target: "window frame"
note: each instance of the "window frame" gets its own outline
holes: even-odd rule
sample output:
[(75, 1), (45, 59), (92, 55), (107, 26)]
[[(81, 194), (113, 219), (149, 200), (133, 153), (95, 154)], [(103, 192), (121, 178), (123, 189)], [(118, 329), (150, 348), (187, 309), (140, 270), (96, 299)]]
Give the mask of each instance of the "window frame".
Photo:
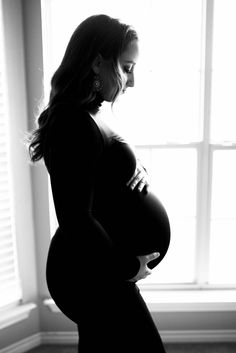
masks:
[[(197, 176), (197, 181), (196, 234), (195, 265), (195, 282), (187, 284), (166, 284), (162, 285), (155, 283), (146, 284), (141, 284), (142, 290), (165, 289), (175, 289), (179, 288), (186, 289), (236, 289), (236, 284), (213, 284), (209, 283), (210, 230), (211, 214), (212, 175), (213, 161), (213, 154), (215, 150), (223, 150), (236, 149), (236, 143), (232, 142), (218, 143), (210, 141), (211, 105), (212, 62), (213, 46), (213, 38), (214, 0), (203, 0), (202, 27), (202, 41), (201, 64), (201, 90), (200, 115), (202, 115), (202, 141), (196, 142), (160, 145), (153, 146), (157, 148), (196, 148), (198, 157)], [(142, 146), (138, 145), (135, 147), (139, 148)]]

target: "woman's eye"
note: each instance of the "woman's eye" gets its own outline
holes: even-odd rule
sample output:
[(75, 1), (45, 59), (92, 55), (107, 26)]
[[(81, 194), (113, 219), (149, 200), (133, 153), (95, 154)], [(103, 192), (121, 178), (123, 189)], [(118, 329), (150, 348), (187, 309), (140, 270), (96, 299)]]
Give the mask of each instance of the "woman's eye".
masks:
[(124, 71), (127, 73), (132, 73), (132, 67), (124, 67)]

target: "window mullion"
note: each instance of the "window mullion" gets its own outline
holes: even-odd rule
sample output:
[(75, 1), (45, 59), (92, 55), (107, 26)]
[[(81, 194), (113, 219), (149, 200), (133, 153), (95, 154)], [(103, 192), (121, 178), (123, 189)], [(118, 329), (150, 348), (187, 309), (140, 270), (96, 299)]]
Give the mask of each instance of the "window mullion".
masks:
[(203, 40), (202, 47), (202, 67), (201, 94), (202, 99), (201, 108), (201, 113), (203, 117), (202, 136), (202, 142), (198, 151), (198, 180), (197, 219), (197, 226), (196, 263), (196, 282), (200, 285), (204, 285), (208, 283), (209, 263), (210, 229), (210, 216), (211, 194), (212, 164), (212, 154), (210, 148), (210, 125), (211, 91), (212, 69), (212, 51), (213, 29), (213, 10), (214, 0), (203, 0), (203, 17), (202, 36)]

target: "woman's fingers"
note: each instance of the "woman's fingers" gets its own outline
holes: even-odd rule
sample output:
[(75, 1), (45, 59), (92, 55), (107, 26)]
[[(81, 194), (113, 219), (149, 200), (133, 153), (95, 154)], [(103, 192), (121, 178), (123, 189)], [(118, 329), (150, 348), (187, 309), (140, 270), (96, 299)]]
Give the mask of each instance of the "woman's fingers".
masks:
[(130, 186), (131, 189), (134, 189), (136, 185), (140, 180), (141, 178), (140, 179), (141, 174), (141, 170), (137, 169), (136, 170), (134, 174), (130, 180), (128, 181), (126, 185), (129, 186)]
[(136, 188), (140, 191), (142, 191), (144, 188), (149, 186), (147, 179), (147, 176), (146, 171), (144, 174), (144, 170), (139, 168), (137, 168), (133, 176), (132, 177), (126, 184), (128, 186), (133, 190)]
[(145, 273), (145, 277), (143, 278), (145, 278), (150, 275), (152, 274), (152, 270), (148, 269), (147, 269)]
[(148, 263), (153, 260), (158, 258), (160, 255), (160, 253), (159, 252), (156, 252), (146, 255), (146, 262)]
[(151, 261), (159, 257), (160, 255), (160, 253), (159, 252), (155, 252), (147, 255), (142, 255), (138, 256), (138, 258), (140, 262), (140, 267), (139, 271), (137, 275), (128, 281), (135, 282), (141, 280), (152, 274), (152, 270), (148, 268), (147, 264)]
[(139, 191), (142, 191), (144, 188), (145, 187), (148, 189), (149, 184), (148, 183), (144, 177), (143, 179), (141, 179), (137, 186)]

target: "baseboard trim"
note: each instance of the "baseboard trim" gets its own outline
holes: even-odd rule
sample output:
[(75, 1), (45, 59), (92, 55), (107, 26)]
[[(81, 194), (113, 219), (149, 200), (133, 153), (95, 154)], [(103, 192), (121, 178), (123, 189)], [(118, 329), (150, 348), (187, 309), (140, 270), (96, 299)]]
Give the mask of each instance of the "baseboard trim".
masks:
[[(224, 342), (236, 342), (236, 330), (188, 330), (184, 331), (160, 331), (160, 335), (165, 343), (185, 343)], [(73, 331), (74, 332), (61, 332), (41, 332), (28, 337), (9, 346), (0, 350), (0, 353), (23, 353), (40, 345), (41, 344), (47, 344), (70, 345), (74, 345), (78, 343), (78, 333)]]
[[(193, 343), (216, 342), (236, 342), (236, 330), (189, 330), (183, 331), (160, 331), (160, 334), (164, 342), (169, 343)], [(42, 344), (76, 344), (78, 341), (78, 336), (77, 332), (42, 332)]]
[(57, 344), (61, 345), (66, 344), (64, 345), (77, 344), (78, 342), (78, 333), (75, 331), (71, 331), (73, 332), (67, 331), (69, 332), (42, 332), (41, 335), (41, 344)]
[(23, 353), (40, 345), (42, 341), (42, 337), (41, 333), (37, 333), (35, 334), (30, 336), (6, 347), (2, 349), (0, 349), (0, 353)]
[(213, 342), (211, 343), (218, 342), (236, 342), (236, 330), (182, 330), (180, 331), (160, 331), (160, 334), (164, 342), (169, 343), (207, 343)]

